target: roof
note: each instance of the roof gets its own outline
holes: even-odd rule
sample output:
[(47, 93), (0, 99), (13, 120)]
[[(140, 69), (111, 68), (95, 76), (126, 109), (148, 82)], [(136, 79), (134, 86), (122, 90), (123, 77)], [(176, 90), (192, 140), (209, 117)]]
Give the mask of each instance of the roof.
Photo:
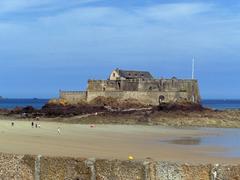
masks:
[(153, 79), (153, 77), (150, 72), (144, 71), (139, 71), (127, 70), (123, 70), (117, 69), (115, 70), (119, 73), (120, 77), (123, 77), (127, 79), (140, 79), (138, 78), (145, 79)]

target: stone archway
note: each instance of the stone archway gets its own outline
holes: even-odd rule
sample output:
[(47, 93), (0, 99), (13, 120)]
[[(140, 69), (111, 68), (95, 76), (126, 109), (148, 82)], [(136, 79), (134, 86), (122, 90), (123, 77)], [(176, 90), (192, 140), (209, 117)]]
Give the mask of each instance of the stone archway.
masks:
[(121, 83), (120, 82), (116, 83), (118, 84), (118, 88), (120, 91), (121, 87)]
[(165, 96), (161, 95), (159, 97), (159, 104), (163, 103), (165, 99)]

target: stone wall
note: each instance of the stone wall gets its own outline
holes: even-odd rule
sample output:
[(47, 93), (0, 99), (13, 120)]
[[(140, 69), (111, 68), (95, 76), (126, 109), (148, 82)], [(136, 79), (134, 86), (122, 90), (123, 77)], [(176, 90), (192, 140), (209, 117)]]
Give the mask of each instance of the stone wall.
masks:
[(88, 90), (87, 101), (90, 101), (98, 96), (112, 97), (121, 98), (119, 99), (135, 98), (139, 100), (140, 102), (148, 104), (157, 105), (159, 104), (159, 97), (164, 95), (164, 102), (180, 102), (184, 101), (193, 102), (200, 102), (200, 96), (198, 84), (197, 80), (179, 80), (174, 78), (172, 79), (168, 79), (146, 80), (137, 79), (127, 80), (120, 80), (116, 81), (108, 80), (89, 80), (88, 85)]
[(19, 179), (20, 180), (30, 180), (35, 179), (35, 161), (36, 157), (34, 156), (26, 155), (22, 155), (4, 154), (0, 154), (0, 179), (5, 180)]
[(198, 164), (173, 163), (160, 161), (158, 162), (150, 160), (139, 161), (117, 160), (87, 159), (81, 158), (54, 157), (22, 155), (4, 154), (0, 154), (0, 179), (6, 180), (10, 179), (23, 180), (194, 180), (211, 180), (224, 179), (228, 180), (233, 179), (240, 179), (240, 165)]
[(89, 80), (88, 83), (88, 87), (87, 91), (162, 91), (166, 92), (170, 91), (171, 92), (175, 91), (175, 92), (179, 91), (188, 92), (195, 90), (195, 89), (198, 90), (198, 84), (197, 80), (186, 80), (178, 79), (172, 78), (174, 79), (159, 79), (149, 80), (139, 79), (119, 80)]
[(88, 92), (87, 101), (89, 102), (95, 98), (99, 96), (110, 97), (112, 97), (124, 100), (125, 99), (132, 99), (130, 98), (136, 99), (140, 102), (146, 104), (154, 105), (158, 105), (159, 103), (159, 97), (162, 96), (165, 98), (163, 102), (174, 102), (191, 101), (191, 96), (187, 95), (189, 94), (185, 92), (146, 92), (128, 91), (122, 91), (116, 92), (118, 91), (110, 92), (102, 92), (104, 91), (99, 92), (95, 92), (91, 91), (92, 92)]
[(87, 92), (85, 91), (60, 91), (60, 98), (62, 99), (66, 99), (69, 103), (76, 104), (80, 102), (88, 100), (87, 99)]
[(172, 79), (146, 80), (137, 79), (127, 80), (88, 80), (88, 88), (86, 92), (76, 91), (60, 91), (60, 98), (65, 99), (71, 104), (75, 104), (82, 101), (86, 101), (89, 102), (95, 98), (99, 96), (110, 97), (118, 98), (122, 100), (132, 98), (136, 99), (140, 102), (145, 104), (158, 105), (160, 96), (164, 97), (163, 102), (193, 102), (197, 103), (200, 102), (200, 96), (199, 92), (198, 83), (196, 80), (179, 80), (174, 78)]

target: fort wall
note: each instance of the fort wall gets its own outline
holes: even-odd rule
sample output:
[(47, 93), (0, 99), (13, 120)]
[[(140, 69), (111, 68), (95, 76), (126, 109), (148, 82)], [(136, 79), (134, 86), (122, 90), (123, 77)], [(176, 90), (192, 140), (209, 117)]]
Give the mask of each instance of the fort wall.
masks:
[(116, 91), (108, 92), (100, 91), (102, 92), (96, 91), (90, 91), (88, 92), (87, 101), (89, 102), (96, 98), (97, 97), (101, 96), (106, 97), (111, 97), (116, 98), (121, 100), (130, 99), (136, 99), (140, 102), (144, 104), (155, 105), (159, 105), (159, 98), (160, 96), (164, 96), (164, 100), (161, 102), (182, 102), (191, 101), (191, 99), (186, 92), (145, 92), (131, 91)]
[(184, 101), (198, 103), (200, 102), (200, 97), (198, 84), (197, 80), (179, 80), (174, 78), (172, 79), (166, 79), (144, 80), (139, 79), (123, 80), (88, 80), (88, 92), (87, 101), (90, 101), (98, 96), (113, 97), (121, 99), (134, 98), (139, 100), (140, 102), (148, 104), (157, 105), (159, 104), (159, 97), (162, 96), (164, 97), (164, 102), (182, 102)]
[(121, 100), (132, 98), (136, 99), (143, 104), (158, 105), (160, 101), (160, 97), (165, 98), (160, 102), (189, 102), (200, 103), (200, 96), (199, 91), (198, 84), (197, 80), (185, 80), (177, 79), (173, 78), (174, 79), (140, 79), (118, 80), (88, 80), (88, 86), (87, 91), (60, 91), (60, 98), (65, 99), (70, 103), (75, 104), (79, 102), (84, 101), (90, 102), (95, 98), (99, 96), (110, 97), (117, 98)]
[(72, 104), (76, 104), (80, 102), (88, 100), (87, 99), (87, 92), (85, 91), (60, 91), (60, 98), (63, 99), (67, 100), (68, 102)]
[(219, 179), (239, 179), (240, 175), (240, 165), (209, 164), (203, 164), (179, 163), (160, 161), (146, 160), (138, 161), (118, 160), (94, 159), (62, 157), (56, 157), (23, 155), (5, 154), (0, 154), (0, 175), (1, 179), (47, 180), (90, 180), (102, 180), (106, 179), (123, 180), (168, 180), (170, 179), (175, 180), (179, 179), (184, 180), (191, 180), (193, 179), (198, 180), (202, 179), (206, 180)]
[(182, 80), (176, 79), (172, 78), (174, 79), (164, 79), (146, 80), (140, 79), (120, 80), (89, 80), (88, 83), (88, 91), (188, 91), (192, 89), (192, 85), (195, 89), (198, 85), (197, 80)]

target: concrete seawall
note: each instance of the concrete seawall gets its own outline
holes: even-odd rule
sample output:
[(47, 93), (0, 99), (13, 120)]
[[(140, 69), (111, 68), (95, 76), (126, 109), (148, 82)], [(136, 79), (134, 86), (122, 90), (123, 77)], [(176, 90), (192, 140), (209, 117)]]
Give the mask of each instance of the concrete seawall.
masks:
[(25, 155), (0, 154), (0, 179), (37, 180), (168, 180), (166, 179), (175, 180), (196, 180), (233, 179), (240, 179), (240, 165), (198, 164), (171, 163), (169, 162), (157, 162), (149, 160), (143, 161), (133, 161), (107, 160), (95, 159), (52, 157)]

